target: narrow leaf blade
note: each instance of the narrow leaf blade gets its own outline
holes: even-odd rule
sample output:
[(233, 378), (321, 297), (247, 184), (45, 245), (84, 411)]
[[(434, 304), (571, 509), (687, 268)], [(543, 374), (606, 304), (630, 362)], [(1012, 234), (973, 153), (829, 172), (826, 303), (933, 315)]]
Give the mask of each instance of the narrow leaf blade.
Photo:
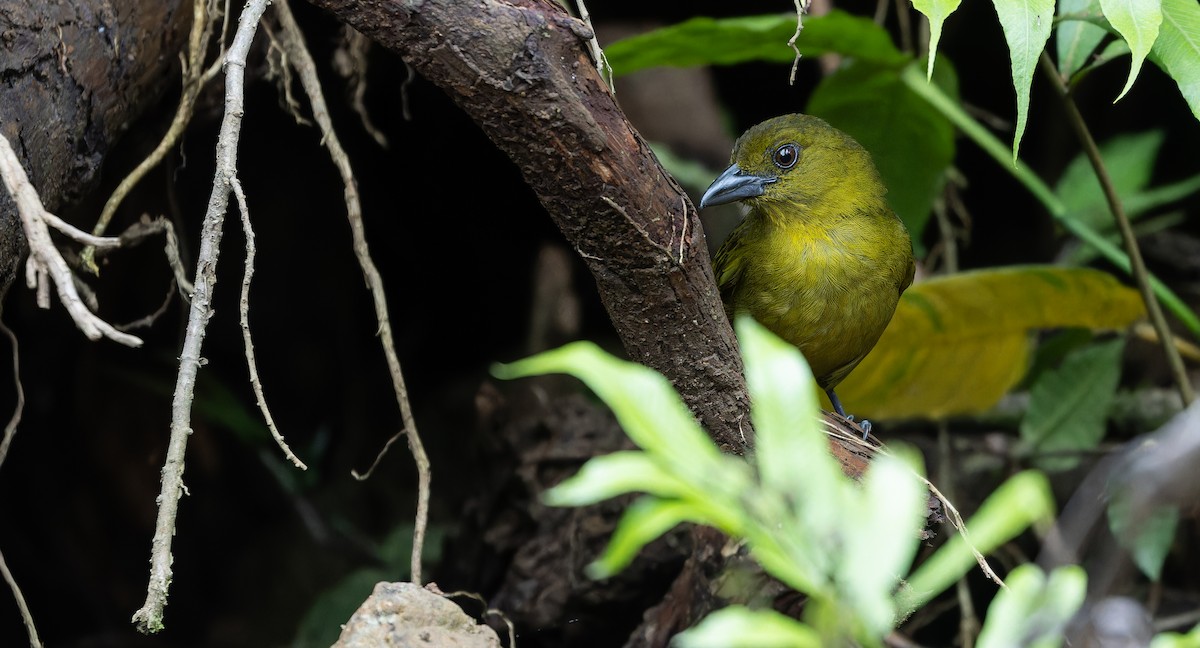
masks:
[(1176, 82), (1193, 115), (1200, 120), (1200, 4), (1192, 0), (1161, 0), (1162, 19), (1159, 36), (1152, 48), (1152, 56)]
[(1126, 84), (1114, 103), (1124, 96), (1132, 86), (1140, 70), (1142, 64), (1159, 34), (1159, 27), (1162, 21), (1161, 0), (1100, 0), (1100, 4), (1105, 16), (1113, 27), (1129, 44), (1132, 56), (1130, 72)]
[(992, 0), (1009, 46), (1013, 84), (1017, 100), (1017, 115), (1013, 146), (1013, 161), (1017, 159), (1020, 143), (1026, 126), (1032, 80), (1038, 59), (1049, 38), (1054, 10), (1054, 0)]

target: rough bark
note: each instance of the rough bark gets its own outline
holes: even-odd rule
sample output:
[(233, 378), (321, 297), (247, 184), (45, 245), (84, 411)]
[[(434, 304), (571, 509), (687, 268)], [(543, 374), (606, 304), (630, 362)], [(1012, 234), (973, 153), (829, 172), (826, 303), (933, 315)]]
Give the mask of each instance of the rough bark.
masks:
[[(169, 74), (190, 24), (190, 4), (175, 0), (148, 3), (140, 0), (60, 0), (53, 2), (0, 2), (0, 130), (12, 143), (47, 208), (54, 211), (82, 196), (93, 186), (108, 150), (129, 123), (154, 101), (175, 77)], [(10, 196), (0, 193), (0, 298), (11, 282), (27, 246)]]
[[(726, 451), (742, 453), (749, 433), (748, 402), (736, 343), (714, 284), (703, 231), (693, 206), (622, 113), (597, 72), (584, 44), (591, 32), (550, 0), (486, 0), (466, 4), (455, 0), (357, 2), (353, 0), (311, 0), (366, 35), (402, 56), (419, 73), (441, 87), (521, 169), (525, 179), (594, 275), (602, 299), (630, 357), (666, 374), (716, 442)], [(480, 214), (497, 213), (502, 207), (483, 203), (469, 210)]]

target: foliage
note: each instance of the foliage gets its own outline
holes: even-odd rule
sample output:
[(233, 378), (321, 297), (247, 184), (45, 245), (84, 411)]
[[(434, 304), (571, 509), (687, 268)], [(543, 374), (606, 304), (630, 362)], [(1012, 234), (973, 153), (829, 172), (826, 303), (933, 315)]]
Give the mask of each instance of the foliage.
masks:
[[(493, 372), (504, 379), (563, 371), (581, 379), (606, 403), (640, 450), (620, 452), (590, 460), (579, 473), (546, 494), (547, 503), (563, 506), (586, 505), (629, 492), (645, 493), (628, 510), (601, 558), (589, 569), (592, 577), (605, 577), (624, 567), (645, 544), (681, 522), (708, 524), (745, 541), (752, 556), (773, 576), (810, 597), (802, 624), (769, 610), (728, 609), (709, 618), (679, 639), (686, 646), (830, 645), (852, 640), (874, 646), (910, 612), (956, 581), (975, 564), (966, 542), (950, 543), (903, 583), (920, 542), (917, 533), (927, 507), (915, 453), (901, 448), (878, 456), (860, 486), (842, 473), (818, 426), (816, 401), (809, 386), (811, 373), (799, 352), (746, 317), (737, 323), (753, 405), (752, 417), (757, 435), (754, 461), (721, 454), (701, 430), (664, 377), (643, 366), (615, 359), (589, 343), (576, 343), (509, 365), (496, 367)], [(1054, 508), (1046, 480), (1035, 473), (1020, 473), (1008, 481), (970, 523), (973, 543), (985, 553), (1012, 538), (1036, 521), (1047, 522)]]
[(1016, 266), (981, 270), (936, 277), (914, 284), (902, 296), (891, 324), (865, 360), (837, 389), (841, 398), (863, 417), (888, 419), (923, 418), (937, 419), (978, 414), (994, 406), (1025, 374), (1034, 350), (1033, 332), (1043, 328), (1080, 327), (1096, 330), (1120, 330), (1144, 316), (1144, 307), (1137, 292), (1119, 283), (1110, 274), (1088, 269), (1047, 266)]
[[(1009, 148), (964, 110), (958, 98), (956, 76), (946, 61), (933, 60), (943, 23), (959, 4), (952, 2), (919, 2), (914, 6), (931, 18), (931, 56), (923, 60), (896, 50), (885, 30), (867, 19), (835, 10), (826, 15), (806, 18), (797, 46), (803, 55), (840, 54), (848, 61), (826, 78), (814, 92), (807, 110), (824, 117), (859, 140), (873, 154), (889, 192), (889, 199), (920, 245), (930, 209), (954, 157), (953, 130), (955, 126), (1011, 172), (1069, 232), (1085, 242), (1077, 258), (1080, 263), (1097, 253), (1129, 273), (1129, 259), (1104, 233), (1112, 225), (1097, 223), (1095, 183), (1081, 180), (1084, 161), (1075, 162), (1057, 192), (1015, 156), (1027, 116), (1029, 82), (1053, 24), (1045, 3), (994, 0), (1009, 43), (1018, 108), (1017, 134)], [(794, 16), (781, 14), (719, 20), (698, 18), (613, 43), (605, 50), (617, 76), (655, 65), (726, 65), (750, 61), (790, 62), (792, 53), (784, 44), (795, 29)], [(1194, 114), (1200, 117), (1200, 6), (1188, 0), (1162, 2), (1162, 25), (1147, 56), (1175, 79)], [(1077, 78), (1130, 48), (1107, 49), (1107, 56), (1092, 56), (1112, 27), (1098, 3), (1059, 2), (1058, 69)], [(1155, 190), (1137, 191), (1128, 198), (1135, 214), (1165, 205), (1200, 190), (1200, 179), (1189, 179)], [(1107, 146), (1109, 160), (1131, 157), (1129, 175), (1118, 168), (1124, 187), (1136, 187), (1140, 168), (1150, 169), (1146, 141), (1119, 138)], [(1200, 318), (1163, 283), (1152, 277), (1150, 282), (1161, 303), (1195, 335), (1200, 337)], [(1131, 15), (1154, 10), (1130, 6)]]

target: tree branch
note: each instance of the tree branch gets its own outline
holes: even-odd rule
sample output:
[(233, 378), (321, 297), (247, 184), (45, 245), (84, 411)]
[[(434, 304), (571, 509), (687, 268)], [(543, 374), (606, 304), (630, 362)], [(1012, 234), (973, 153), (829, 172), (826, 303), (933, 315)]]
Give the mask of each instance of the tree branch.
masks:
[(586, 50), (593, 33), (551, 0), (483, 0), (473, 3), (442, 0), (413, 4), (395, 0), (367, 3), (350, 0), (310, 0), (405, 59), (419, 73), (441, 87), (516, 164), (568, 241), (584, 259), (596, 280), (600, 295), (630, 357), (665, 374), (723, 451), (744, 452), (749, 404), (736, 343), (716, 289), (701, 223), (683, 191), (665, 171), (617, 105)]

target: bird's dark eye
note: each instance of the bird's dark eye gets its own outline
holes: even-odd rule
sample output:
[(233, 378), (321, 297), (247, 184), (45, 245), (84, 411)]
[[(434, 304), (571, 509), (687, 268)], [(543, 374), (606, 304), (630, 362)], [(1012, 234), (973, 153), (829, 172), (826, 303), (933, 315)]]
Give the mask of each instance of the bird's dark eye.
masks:
[(798, 160), (799, 156), (799, 147), (795, 144), (789, 143), (781, 146), (776, 149), (773, 155), (773, 163), (781, 169), (786, 170), (792, 168)]

